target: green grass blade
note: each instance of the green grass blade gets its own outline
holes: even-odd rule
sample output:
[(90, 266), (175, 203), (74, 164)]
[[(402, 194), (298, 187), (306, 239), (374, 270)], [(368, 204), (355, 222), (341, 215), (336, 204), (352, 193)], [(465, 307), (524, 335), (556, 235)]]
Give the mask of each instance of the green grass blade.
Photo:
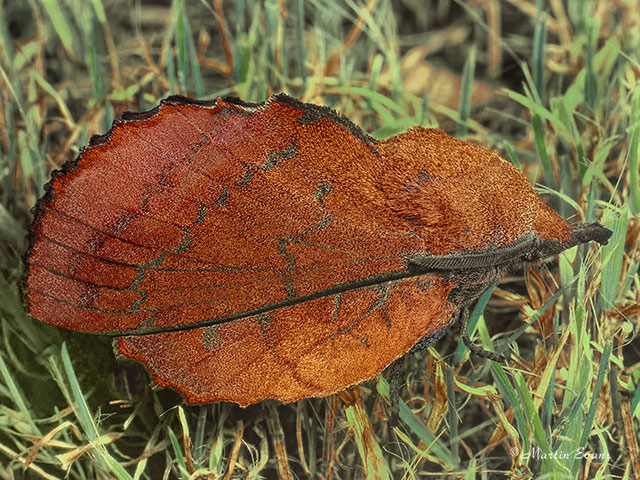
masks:
[(66, 346), (66, 342), (62, 342), (60, 353), (74, 404), (74, 411), (90, 443), (93, 443), (93, 451), (100, 466), (115, 475), (118, 480), (132, 480), (132, 478), (126, 471), (119, 462), (110, 455), (104, 446), (104, 442), (87, 404), (86, 400), (79, 383)]
[(636, 386), (633, 396), (630, 403), (630, 414), (635, 417), (637, 414), (636, 415), (636, 411), (640, 406), (640, 381)]
[(613, 231), (612, 237), (609, 240), (608, 244), (602, 247), (601, 250), (603, 269), (601, 277), (601, 294), (603, 301), (603, 308), (607, 310), (613, 309), (616, 301), (620, 285), (620, 279), (624, 254), (628, 215), (626, 206), (613, 219), (610, 214), (604, 221), (605, 225)]
[(73, 55), (75, 56), (73, 35), (69, 24), (64, 14), (65, 9), (60, 6), (56, 0), (40, 0), (42, 5), (47, 13), (56, 32), (66, 50)]
[(187, 20), (185, 19), (184, 31), (186, 32), (187, 52), (189, 68), (192, 73), (192, 78), (195, 89), (196, 97), (201, 98), (205, 96), (204, 88), (198, 60), (197, 53), (190, 26)]
[[(401, 420), (406, 424), (408, 429), (416, 435), (422, 441), (429, 446), (429, 451), (434, 455), (448, 468), (454, 468), (451, 459), (451, 453), (449, 450), (435, 434), (428, 430), (422, 419), (412, 412), (405, 402), (400, 399), (400, 404), (399, 415)], [(377, 378), (377, 391), (388, 401), (389, 399), (389, 385), (386, 379), (380, 375)]]
[(167, 431), (169, 438), (175, 457), (180, 474), (183, 480), (189, 480), (188, 470), (183, 452), (182, 452), (180, 444), (172, 429), (168, 427)]
[(631, 103), (631, 110), (630, 123), (627, 132), (629, 136), (628, 144), (627, 161), (629, 164), (629, 173), (630, 179), (629, 184), (631, 192), (631, 199), (630, 206), (632, 214), (636, 215), (640, 213), (640, 181), (639, 177), (640, 137), (640, 86), (636, 86), (633, 92)]
[(533, 80), (536, 91), (540, 98), (544, 98), (545, 94), (544, 89), (544, 74), (546, 70), (545, 62), (546, 54), (545, 50), (546, 44), (547, 30), (546, 23), (541, 17), (540, 5), (538, 3), (538, 10), (535, 25), (533, 47)]
[(549, 157), (547, 150), (545, 139), (545, 135), (541, 117), (537, 115), (533, 115), (531, 121), (534, 133), (534, 138), (536, 149), (539, 158), (541, 162), (543, 170), (547, 173), (551, 171), (551, 167)]
[(513, 387), (509, 378), (502, 365), (496, 362), (491, 361), (491, 370), (497, 382), (497, 386), (501, 391), (507, 402), (513, 409), (514, 414), (518, 428), (517, 429), (521, 439), (523, 452), (530, 452), (531, 449), (529, 435), (523, 433), (527, 431), (526, 420), (522, 405), (517, 392)]
[[(496, 283), (489, 288), (480, 296), (469, 316), (469, 319), (467, 325), (467, 332), (471, 339), (474, 334), (479, 320), (497, 285)], [(456, 366), (461, 362), (464, 354), (467, 348), (462, 340), (460, 340), (455, 353), (453, 362)]]
[(2, 355), (0, 355), (0, 375), (4, 382), (5, 388), (2, 389), (4, 394), (10, 398), (20, 413), (21, 420), (28, 423), (31, 433), (38, 435), (42, 435), (39, 429), (36, 425), (32, 417), (30, 409), (13, 379), (8, 367), (4, 360)]
[(175, 29), (177, 49), (178, 69), (178, 82), (180, 86), (180, 90), (182, 94), (186, 94), (187, 90), (186, 83), (188, 78), (187, 47), (185, 24), (185, 6), (183, 0), (174, 0), (173, 6), (175, 14)]
[(505, 141), (502, 144), (502, 146), (507, 153), (508, 158), (518, 169), (522, 170), (522, 166), (519, 160), (516, 152), (512, 145), (509, 142)]
[(459, 418), (457, 408), (455, 384), (454, 378), (456, 373), (451, 365), (447, 365), (444, 370), (448, 405), (447, 414), (449, 430), (449, 446), (451, 453), (450, 455), (451, 461), (454, 465), (458, 465), (460, 461), (459, 450), (460, 441), (458, 428)]
[(476, 50), (474, 45), (469, 51), (469, 55), (465, 63), (462, 74), (460, 98), (458, 112), (459, 110), (459, 119), (456, 128), (456, 136), (463, 139), (465, 138), (468, 130), (467, 121), (470, 117), (471, 103), (471, 98), (474, 78), (476, 59)]
[[(580, 440), (580, 446), (586, 450), (587, 445), (591, 432), (600, 398), (599, 396), (600, 390), (606, 377), (606, 373), (609, 366), (609, 360), (612, 349), (612, 343), (608, 342), (605, 346), (601, 356), (598, 372), (593, 390), (593, 396), (590, 405), (582, 430), (582, 434)], [(579, 462), (579, 458), (573, 463)], [(578, 470), (575, 466), (573, 470)]]
[(528, 424), (532, 431), (537, 446), (541, 449), (543, 453), (549, 454), (551, 451), (545, 430), (541, 422), (532, 399), (530, 391), (522, 375), (517, 371), (514, 376), (520, 400), (523, 407), (523, 411)]
[(90, 441), (95, 441), (99, 436), (92, 416), (89, 411), (88, 407), (72, 365), (70, 357), (66, 346), (66, 342), (63, 342), (61, 348), (61, 356), (70, 387), (72, 396), (75, 403), (75, 411), (77, 416), (83, 427), (85, 433)]
[(559, 298), (571, 285), (564, 285), (556, 292), (538, 309), (531, 314), (529, 322), (525, 323), (509, 336), (501, 348), (496, 348), (496, 353), (503, 354), (507, 347), (513, 344), (538, 318), (541, 315), (552, 305), (557, 302)]
[(299, 74), (302, 81), (302, 92), (305, 92), (307, 87), (307, 75), (306, 60), (308, 55), (307, 53), (304, 32), (304, 0), (296, 0), (296, 25), (298, 62)]
[(587, 33), (588, 39), (586, 47), (586, 67), (585, 90), (585, 102), (591, 111), (596, 107), (598, 93), (597, 84), (597, 76), (594, 67), (595, 44), (597, 37), (597, 33), (598, 27), (596, 19), (590, 18), (587, 21)]

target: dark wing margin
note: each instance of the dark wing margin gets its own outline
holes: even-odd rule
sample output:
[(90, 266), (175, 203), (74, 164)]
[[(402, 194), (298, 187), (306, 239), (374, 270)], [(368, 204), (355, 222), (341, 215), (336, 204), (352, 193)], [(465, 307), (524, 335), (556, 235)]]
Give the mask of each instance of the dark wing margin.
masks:
[(290, 106), (303, 112), (305, 114), (297, 121), (302, 125), (320, 121), (327, 119), (343, 127), (355, 137), (367, 145), (376, 156), (380, 158), (380, 154), (374, 147), (378, 142), (350, 120), (329, 107), (316, 105), (302, 102), (285, 94), (284, 93), (273, 95), (270, 101), (276, 101), (282, 104)]

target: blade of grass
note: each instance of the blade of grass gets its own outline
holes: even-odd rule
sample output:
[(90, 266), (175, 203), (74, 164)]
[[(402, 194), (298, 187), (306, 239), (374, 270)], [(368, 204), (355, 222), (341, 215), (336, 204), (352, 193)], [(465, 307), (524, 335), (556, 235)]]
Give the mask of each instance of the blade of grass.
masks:
[[(545, 141), (545, 135), (541, 117), (538, 115), (533, 115), (531, 121), (534, 134), (534, 140), (537, 152), (542, 165), (543, 171), (548, 174), (551, 170), (551, 167)], [(545, 176), (549, 181), (552, 177), (550, 176)], [(555, 180), (554, 183), (554, 188), (555, 186)]]
[(177, 79), (181, 94), (186, 95), (187, 91), (186, 83), (188, 78), (187, 61), (187, 50), (185, 34), (185, 8), (183, 0), (173, 0), (173, 23), (175, 26), (175, 36), (177, 55), (178, 68), (177, 73)]
[(640, 405), (640, 381), (636, 386), (633, 396), (630, 403), (630, 414), (634, 416), (638, 415), (637, 414), (636, 411)]
[(613, 231), (613, 235), (609, 240), (608, 244), (602, 247), (601, 251), (603, 268), (601, 278), (601, 288), (600, 293), (603, 300), (603, 308), (607, 310), (613, 310), (619, 289), (627, 228), (627, 208), (625, 205), (621, 210), (613, 219), (611, 213), (603, 221), (605, 225)]
[(467, 121), (470, 116), (471, 102), (471, 98), (474, 78), (476, 58), (476, 52), (475, 45), (470, 49), (468, 57), (464, 64), (461, 81), (461, 88), (459, 104), (459, 120), (456, 126), (456, 136), (462, 139), (465, 138), (468, 130)]
[(32, 78), (55, 100), (67, 126), (71, 131), (75, 126), (75, 122), (72, 115), (67, 106), (66, 103), (60, 94), (56, 91), (54, 87), (41, 76), (37, 70), (31, 70)]
[(29, 426), (31, 434), (41, 436), (42, 434), (32, 418), (31, 411), (24, 399), (13, 379), (9, 369), (1, 354), (0, 356), (0, 374), (3, 378), (6, 389), (5, 393), (13, 402), (20, 413), (21, 422), (22, 421), (26, 422)]
[(63, 341), (60, 352), (64, 367), (69, 383), (73, 399), (76, 404), (74, 410), (82, 426), (85, 433), (90, 441), (94, 441), (99, 436), (92, 416), (90, 413), (86, 402), (71, 362), (65, 342)]
[(184, 480), (189, 480), (189, 476), (188, 471), (183, 452), (182, 451), (178, 440), (176, 436), (171, 428), (167, 428), (167, 434), (168, 434), (172, 449), (175, 455), (175, 459), (177, 463), (177, 467), (181, 477)]
[(543, 19), (540, 2), (537, 6), (533, 45), (533, 84), (539, 97), (541, 98), (545, 98), (544, 84), (544, 72), (546, 71), (545, 60), (546, 52), (545, 52), (547, 32), (546, 22)]
[(103, 96), (103, 80), (99, 60), (101, 56), (97, 51), (97, 47), (99, 43), (98, 32), (95, 27), (96, 22), (94, 18), (91, 18), (88, 22), (88, 30), (87, 34), (88, 40), (87, 61), (91, 74), (93, 85), (93, 100), (96, 101)]
[(597, 76), (594, 67), (595, 43), (597, 38), (598, 22), (596, 18), (588, 18), (586, 22), (587, 32), (586, 57), (586, 72), (584, 96), (586, 106), (592, 111), (596, 107), (598, 91), (597, 88)]
[(195, 92), (198, 98), (205, 97), (204, 88), (198, 60), (197, 51), (194, 42), (188, 18), (184, 15), (184, 28), (187, 51), (188, 65), (192, 75), (192, 80), (195, 87)]
[[(503, 354), (507, 347), (513, 344), (527, 329), (531, 327), (534, 323), (550, 306), (554, 304), (570, 285), (563, 285), (553, 296), (531, 315), (529, 322), (525, 323), (509, 336), (507, 340), (502, 345), (502, 346), (496, 349), (496, 353)], [(533, 309), (529, 308), (530, 312)]]
[(359, 392), (359, 387), (353, 387), (354, 401), (351, 405), (344, 406), (347, 428), (353, 434), (355, 443), (362, 462), (365, 478), (378, 478), (382, 480), (391, 478), (391, 474), (380, 445), (375, 436), (372, 425)]
[[(479, 298), (469, 316), (467, 324), (467, 331), (470, 338), (472, 338), (475, 332), (479, 319), (483, 312), (497, 285), (498, 284), (494, 284), (483, 293)], [(459, 365), (467, 348), (462, 340), (459, 340), (453, 361), (454, 365)]]
[(93, 446), (93, 451), (100, 466), (109, 472), (113, 473), (118, 480), (132, 480), (132, 478), (120, 464), (119, 462), (110, 455), (106, 449), (102, 440), (104, 436), (99, 431), (90, 412), (76, 375), (66, 346), (66, 342), (63, 342), (61, 347), (60, 354), (69, 385), (71, 389), (71, 393), (74, 404), (74, 412), (83, 428), (84, 432)]
[(455, 385), (455, 373), (453, 368), (451, 365), (447, 365), (444, 370), (448, 409), (447, 408), (447, 413), (449, 432), (449, 445), (451, 462), (455, 465), (459, 465), (460, 461), (459, 452), (459, 446), (460, 442), (458, 424), (460, 420), (458, 415), (457, 408)]
[(304, 36), (304, 0), (296, 0), (296, 25), (298, 62), (299, 74), (302, 80), (302, 97), (306, 93), (307, 85), (307, 70), (306, 63), (307, 55), (306, 44)]
[[(451, 454), (449, 450), (435, 434), (428, 430), (422, 419), (412, 412), (403, 400), (400, 400), (400, 407), (399, 414), (400, 418), (415, 435), (429, 447), (429, 451), (437, 457), (439, 463), (443, 464), (447, 469), (454, 469), (453, 464), (451, 461)], [(377, 378), (377, 391), (384, 397), (387, 402), (389, 401), (389, 384), (380, 374)]]
[[(581, 447), (586, 451), (587, 443), (590, 436), (596, 413), (597, 406), (600, 399), (599, 393), (605, 379), (608, 366), (609, 366), (609, 360), (612, 349), (612, 342), (607, 342), (602, 353), (597, 375), (595, 383), (592, 391), (594, 396), (591, 399), (589, 410), (582, 428), (582, 432), (579, 445)], [(580, 458), (576, 459), (574, 458), (573, 467), (572, 471), (577, 472), (580, 461)]]
[[(156, 447), (157, 449), (158, 440), (161, 430), (158, 425), (152, 432), (148, 440), (145, 445), (144, 452), (152, 452)], [(132, 480), (139, 480), (141, 479), (148, 464), (149, 456), (143, 455), (137, 463)]]
[(527, 430), (525, 415), (517, 393), (512, 384), (503, 366), (497, 362), (491, 361), (491, 371), (497, 382), (497, 386), (501, 393), (503, 398), (506, 398), (507, 404), (512, 407), (518, 428), (517, 431), (520, 437), (523, 447), (522, 452), (531, 452), (530, 440), (529, 435), (526, 434)]
[(629, 169), (631, 197), (630, 207), (633, 215), (640, 213), (640, 181), (639, 177), (640, 137), (640, 86), (636, 86), (633, 92), (631, 102), (631, 113), (629, 121), (629, 126), (626, 130), (629, 136), (628, 143), (627, 161), (629, 165)]
[(65, 9), (59, 5), (56, 0), (41, 0), (41, 3), (47, 13), (56, 32), (61, 41), (63, 46), (67, 52), (77, 59), (79, 57), (74, 50), (74, 41), (70, 26), (64, 14)]
[(522, 166), (513, 147), (509, 142), (505, 141), (502, 144), (502, 148), (507, 152), (508, 158), (518, 169), (522, 170)]
[(525, 95), (519, 93), (508, 89), (501, 90), (509, 97), (521, 104), (533, 114), (538, 115), (541, 119), (546, 120), (558, 128), (555, 133), (559, 134), (564, 141), (571, 142), (572, 136), (570, 132), (561, 120), (557, 113), (549, 110), (542, 105), (536, 102), (532, 96), (533, 95), (530, 89), (525, 84)]
[(403, 107), (397, 102), (387, 96), (365, 87), (337, 86), (339, 87), (331, 87), (327, 93), (332, 94), (339, 94), (355, 96), (360, 96), (369, 100), (378, 108), (378, 106), (385, 107), (393, 112), (402, 115), (405, 111)]
[(178, 406), (178, 418), (182, 431), (182, 440), (184, 451), (185, 461), (189, 472), (195, 471), (195, 467), (192, 456), (192, 442), (188, 425), (184, 410), (182, 406)]
[[(521, 404), (522, 404), (525, 417), (538, 447), (541, 449), (544, 454), (550, 454), (551, 451), (544, 428), (541, 423), (529, 389), (523, 376), (519, 372), (515, 372), (514, 377), (519, 395)], [(545, 458), (544, 463), (548, 463), (548, 459)]]

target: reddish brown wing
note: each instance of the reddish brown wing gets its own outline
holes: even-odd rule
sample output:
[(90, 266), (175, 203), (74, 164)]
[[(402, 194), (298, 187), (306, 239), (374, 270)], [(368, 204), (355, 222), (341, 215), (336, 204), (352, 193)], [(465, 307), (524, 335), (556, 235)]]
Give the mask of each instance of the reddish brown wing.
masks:
[(365, 214), (369, 204), (356, 203), (347, 192), (352, 184), (363, 180), (349, 172), (350, 165), (372, 170), (380, 161), (371, 138), (328, 109), (306, 108), (285, 97), (256, 109), (221, 101), (208, 106), (169, 100), (154, 113), (115, 125), (107, 139), (102, 138), (62, 174), (55, 175), (41, 203), (32, 230), (33, 240), (29, 258), (27, 301), (33, 316), (68, 328), (106, 332), (123, 332), (129, 329), (183, 325), (205, 319), (214, 319), (312, 294), (333, 286), (377, 274), (402, 270), (406, 264), (400, 253), (423, 248), (421, 240), (407, 231), (395, 232), (381, 227)]
[(462, 252), (477, 252), (504, 247), (532, 233), (560, 240), (570, 237), (565, 222), (541, 202), (519, 171), (493, 153), (432, 130), (419, 128), (379, 143), (330, 109), (303, 104), (285, 96), (277, 96), (267, 104), (255, 105), (232, 101), (201, 103), (182, 98), (166, 99), (158, 109), (123, 120), (54, 176), (38, 208), (33, 227), (25, 286), (29, 312), (37, 318), (71, 329), (116, 333), (152, 333), (159, 329), (184, 330), (120, 338), (118, 347), (124, 353), (147, 363), (159, 384), (176, 386), (192, 401), (233, 400), (244, 405), (270, 396), (287, 401), (314, 395), (325, 395), (373, 376), (425, 336), (449, 323), (456, 306), (447, 299), (452, 285), (432, 276), (426, 280), (407, 279), (407, 259)]
[[(545, 208), (519, 171), (494, 154), (434, 130), (415, 129), (379, 144), (349, 122), (328, 109), (299, 103), (283, 95), (260, 107), (237, 105), (219, 100), (214, 105), (190, 104), (183, 100), (165, 101), (159, 109), (119, 124), (52, 179), (33, 224), (26, 298), (33, 316), (68, 328), (116, 333), (136, 328), (174, 326), (223, 317), (317, 293), (334, 286), (375, 275), (404, 270), (407, 256), (473, 251), (505, 246), (532, 230), (537, 213)], [(562, 237), (567, 228), (547, 229)], [(562, 227), (564, 222), (553, 212), (555, 223)]]

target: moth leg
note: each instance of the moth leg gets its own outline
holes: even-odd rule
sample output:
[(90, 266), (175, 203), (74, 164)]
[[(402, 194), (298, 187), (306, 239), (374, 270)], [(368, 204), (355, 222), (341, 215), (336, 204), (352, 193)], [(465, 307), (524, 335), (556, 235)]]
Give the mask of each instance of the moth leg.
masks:
[(389, 408), (389, 424), (392, 428), (399, 425), (400, 391), (400, 361), (404, 359), (404, 355), (395, 361), (387, 368), (389, 387), (389, 399), (390, 403)]
[(470, 351), (472, 353), (479, 357), (488, 359), (499, 363), (506, 364), (506, 358), (502, 355), (485, 349), (473, 343), (469, 336), (468, 329), (468, 323), (470, 315), (470, 311), (469, 306), (464, 306), (462, 309), (462, 321), (459, 322), (460, 335), (464, 343)]

